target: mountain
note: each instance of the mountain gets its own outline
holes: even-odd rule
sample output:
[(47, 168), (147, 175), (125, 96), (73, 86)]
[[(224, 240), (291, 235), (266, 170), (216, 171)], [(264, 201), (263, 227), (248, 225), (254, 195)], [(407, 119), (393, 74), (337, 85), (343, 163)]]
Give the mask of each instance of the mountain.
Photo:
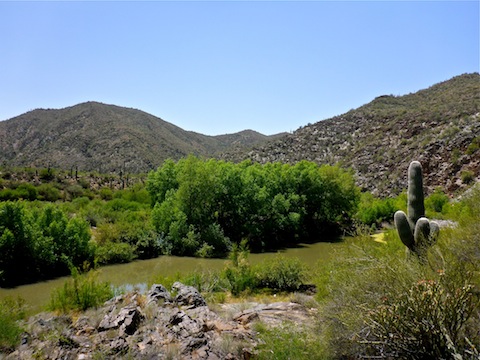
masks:
[(339, 163), (354, 170), (358, 185), (381, 196), (400, 193), (406, 186), (406, 174), (409, 162), (418, 159), (422, 164), (424, 171), (424, 183), (429, 193), (437, 187), (441, 187), (451, 194), (475, 179), (480, 180), (480, 75), (475, 73), (461, 75), (418, 92), (402, 96), (383, 95), (376, 98), (371, 102), (344, 114), (303, 127), (292, 133), (254, 148), (246, 152), (227, 152), (221, 156), (225, 159), (236, 161), (248, 159), (261, 163), (279, 161), (294, 163), (305, 159), (321, 164), (332, 164)]
[(0, 164), (7, 164), (16, 166), (51, 167), (68, 169), (75, 165), (82, 170), (92, 170), (107, 172), (122, 169), (131, 172), (147, 171), (161, 165), (166, 158), (179, 159), (189, 154), (209, 157), (233, 147), (240, 148), (266, 141), (269, 137), (250, 130), (234, 134), (215, 136), (208, 136), (185, 130), (163, 120), (139, 110), (93, 102), (88, 102), (62, 109), (37, 109), (6, 121), (0, 122)]

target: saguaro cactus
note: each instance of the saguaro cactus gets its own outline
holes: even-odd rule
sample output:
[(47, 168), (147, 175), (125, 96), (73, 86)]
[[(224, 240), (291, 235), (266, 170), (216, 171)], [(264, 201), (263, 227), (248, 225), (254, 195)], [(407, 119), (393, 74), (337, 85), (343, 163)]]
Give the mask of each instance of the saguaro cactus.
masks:
[(429, 221), (425, 216), (424, 198), (423, 189), (422, 169), (421, 164), (417, 161), (411, 161), (408, 171), (408, 206), (407, 215), (402, 211), (397, 211), (394, 216), (394, 222), (400, 238), (410, 251), (421, 257), (425, 256), (427, 247), (433, 245), (438, 237), (439, 227), (437, 223), (433, 221)]

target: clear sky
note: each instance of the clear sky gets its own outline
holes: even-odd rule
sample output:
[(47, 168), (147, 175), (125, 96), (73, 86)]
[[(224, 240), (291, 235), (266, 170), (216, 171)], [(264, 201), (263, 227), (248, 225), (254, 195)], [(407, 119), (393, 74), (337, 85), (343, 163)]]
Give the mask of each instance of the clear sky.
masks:
[(344, 113), (384, 94), (402, 95), (422, 89), (460, 74), (479, 71), (479, 1), (330, 1), (296, 1), (84, 2), (0, 2), (0, 120), (5, 120), (36, 108), (62, 108), (89, 100), (140, 109), (188, 130), (214, 135), (252, 129), (267, 134), (296, 130), (298, 127)]

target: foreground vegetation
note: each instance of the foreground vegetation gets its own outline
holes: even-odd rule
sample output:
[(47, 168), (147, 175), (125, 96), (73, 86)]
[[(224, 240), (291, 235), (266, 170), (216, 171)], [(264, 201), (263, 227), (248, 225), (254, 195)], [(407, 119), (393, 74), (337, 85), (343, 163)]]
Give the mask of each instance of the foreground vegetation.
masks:
[[(262, 342), (256, 356), (261, 359), (298, 358), (322, 359), (359, 358), (478, 359), (480, 349), (480, 235), (480, 189), (476, 187), (456, 202), (452, 202), (439, 190), (426, 199), (427, 216), (457, 221), (457, 226), (443, 229), (436, 244), (429, 249), (425, 263), (405, 256), (405, 248), (394, 231), (385, 231), (382, 243), (371, 240), (370, 231), (393, 216), (393, 212), (406, 206), (404, 193), (395, 199), (377, 199), (368, 194), (362, 194), (359, 207), (350, 216), (357, 221), (357, 236), (350, 238), (329, 263), (322, 263), (313, 269), (308, 269), (298, 260), (277, 256), (262, 265), (251, 265), (248, 260), (249, 244), (246, 240), (231, 243), (229, 261), (221, 272), (186, 274), (167, 279), (159, 274), (151, 280), (168, 286), (177, 280), (198, 288), (211, 303), (222, 302), (231, 297), (240, 299), (258, 294), (289, 294), (300, 291), (306, 284), (316, 284), (315, 300), (308, 300), (308, 306), (317, 308), (318, 314), (308, 329), (287, 323), (273, 330), (260, 324), (256, 329)], [(93, 265), (115, 261), (129, 261), (136, 257), (156, 256), (164, 251), (166, 234), (160, 235), (153, 215), (163, 203), (139, 184), (128, 189), (100, 189), (90, 197), (80, 196), (69, 202), (9, 201), (0, 203), (2, 262), (2, 280), (6, 285), (16, 277), (9, 269), (13, 268), (26, 279), (30, 273), (42, 276), (73, 270), (73, 278), (53, 294), (48, 308), (59, 312), (80, 311), (97, 306), (118, 291), (106, 283), (99, 283), (92, 272), (76, 273), (76, 268), (89, 268), (86, 259)], [(25, 316), (25, 309), (21, 301), (7, 299), (0, 302), (0, 349), (8, 351), (17, 345), (23, 330), (18, 320)], [(178, 183), (175, 191), (165, 191), (179, 210), (187, 191)], [(196, 159), (190, 159), (192, 168), (207, 175), (217, 172), (201, 168), (219, 165), (203, 163)], [(13, 261), (19, 253), (22, 257), (23, 269)], [(277, 167), (275, 171), (300, 171), (290, 167)], [(187, 188), (193, 195), (202, 182)], [(203, 239), (201, 233), (195, 231), (195, 239)], [(151, 176), (155, 180), (166, 168)], [(171, 171), (179, 164), (169, 164)], [(338, 169), (321, 170), (336, 173)], [(214, 219), (221, 218), (220, 211)], [(261, 172), (260, 168), (249, 171)]]

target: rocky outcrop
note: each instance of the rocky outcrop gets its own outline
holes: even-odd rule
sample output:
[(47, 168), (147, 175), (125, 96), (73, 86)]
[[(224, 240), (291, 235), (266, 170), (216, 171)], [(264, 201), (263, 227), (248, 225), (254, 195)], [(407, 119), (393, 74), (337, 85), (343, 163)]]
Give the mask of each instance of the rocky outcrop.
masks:
[(276, 326), (286, 320), (303, 324), (309, 322), (309, 311), (301, 305), (287, 302), (268, 304), (248, 304), (247, 308), (237, 309), (234, 304), (220, 306), (218, 313), (211, 310), (196, 288), (176, 282), (172, 288), (173, 296), (163, 285), (153, 285), (147, 294), (132, 293), (118, 296), (106, 302), (101, 308), (78, 315), (65, 315), (57, 316), (51, 313), (38, 314), (28, 320), (21, 344), (16, 351), (8, 355), (6, 359), (98, 359), (122, 358), (147, 359), (249, 359), (255, 351), (256, 341), (252, 323), (256, 321), (262, 321), (272, 326)]

